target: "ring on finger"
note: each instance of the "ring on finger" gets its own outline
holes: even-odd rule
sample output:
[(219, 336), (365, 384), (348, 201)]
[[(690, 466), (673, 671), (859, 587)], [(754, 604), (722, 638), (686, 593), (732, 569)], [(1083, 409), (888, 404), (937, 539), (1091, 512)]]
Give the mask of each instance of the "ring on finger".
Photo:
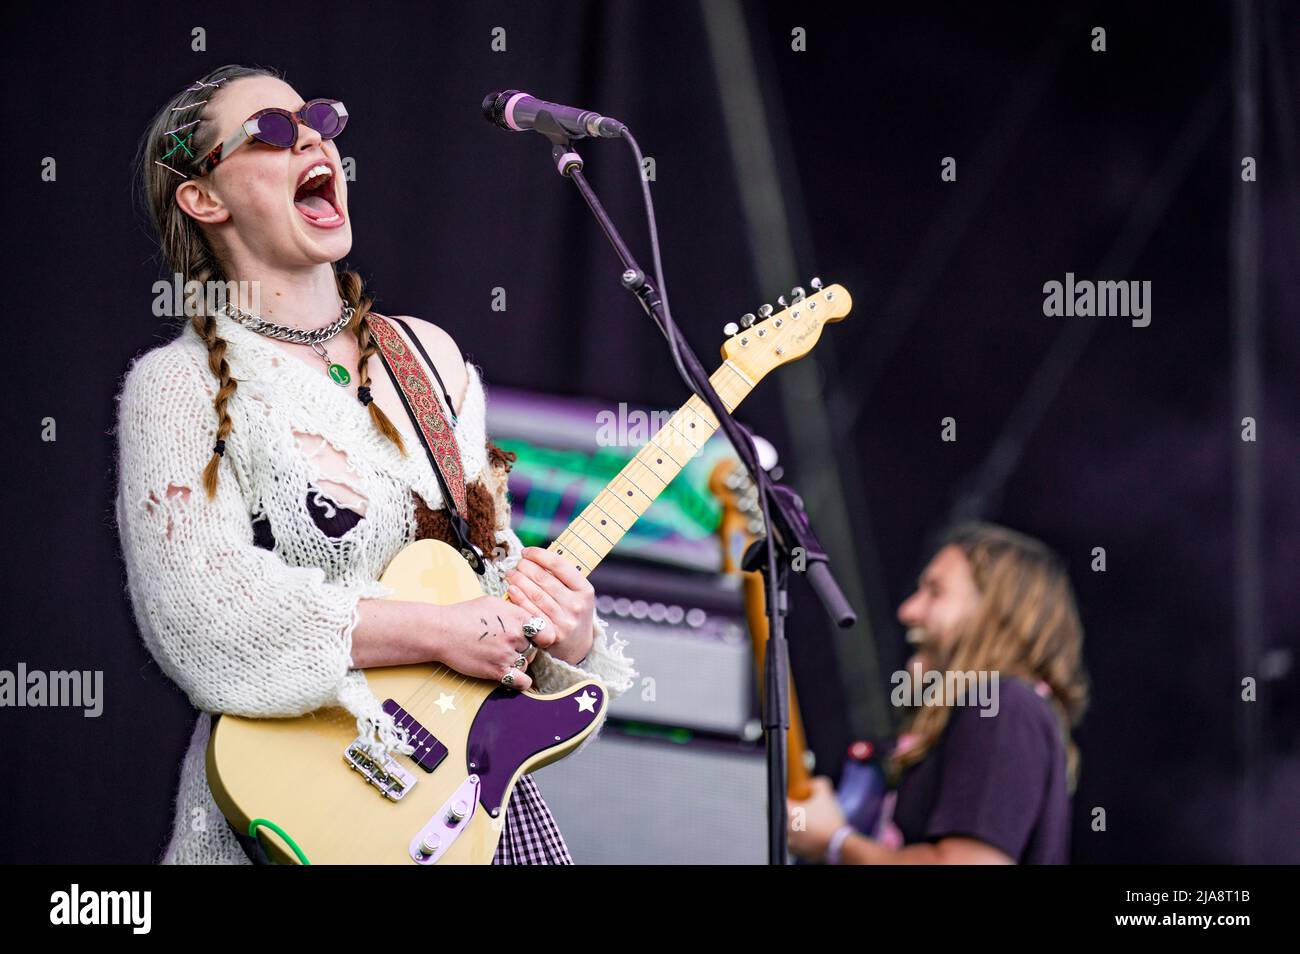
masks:
[(519, 655), (515, 661), (512, 668), (523, 670), (527, 666), (529, 661), (526, 655)]
[(534, 616), (525, 622), (522, 628), (524, 636), (531, 642), (533, 637), (540, 633), (546, 626), (547, 622), (545, 618), (540, 616)]
[(511, 667), (504, 676), (500, 680), (502, 684), (507, 687), (513, 687), (515, 680), (515, 668)]

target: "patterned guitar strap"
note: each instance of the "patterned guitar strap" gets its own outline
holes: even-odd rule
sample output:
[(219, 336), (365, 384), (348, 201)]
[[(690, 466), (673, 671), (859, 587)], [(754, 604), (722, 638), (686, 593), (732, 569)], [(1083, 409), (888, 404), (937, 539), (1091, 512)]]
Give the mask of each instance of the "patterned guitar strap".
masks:
[(457, 442), (452, 425), (448, 422), (429, 379), (420, 362), (386, 318), (371, 312), (367, 319), (386, 367), (416, 428), (438, 480), (448, 511), (450, 524), (462, 555), (480, 576), (487, 570), (482, 550), (471, 542), (469, 525), (463, 515), (468, 512), (466, 483)]

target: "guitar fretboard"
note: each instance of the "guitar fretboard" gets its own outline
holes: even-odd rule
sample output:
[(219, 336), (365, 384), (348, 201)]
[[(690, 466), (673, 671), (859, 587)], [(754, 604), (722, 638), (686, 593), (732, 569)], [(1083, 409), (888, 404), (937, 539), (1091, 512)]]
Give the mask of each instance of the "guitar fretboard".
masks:
[[(584, 577), (591, 572), (666, 488), (718, 428), (718, 420), (702, 399), (694, 394), (654, 435), (591, 502), (548, 547), (550, 551), (567, 558)], [(756, 384), (728, 360), (711, 375), (710, 381), (729, 412), (738, 406)]]

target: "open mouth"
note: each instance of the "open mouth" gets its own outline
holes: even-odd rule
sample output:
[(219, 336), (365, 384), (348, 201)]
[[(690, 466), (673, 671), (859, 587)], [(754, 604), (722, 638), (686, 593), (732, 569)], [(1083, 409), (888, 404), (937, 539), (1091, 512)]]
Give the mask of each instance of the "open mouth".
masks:
[(318, 163), (309, 168), (303, 175), (294, 194), (294, 206), (305, 219), (319, 227), (337, 227), (343, 223), (343, 216), (335, 195), (335, 178), (333, 169), (325, 163)]

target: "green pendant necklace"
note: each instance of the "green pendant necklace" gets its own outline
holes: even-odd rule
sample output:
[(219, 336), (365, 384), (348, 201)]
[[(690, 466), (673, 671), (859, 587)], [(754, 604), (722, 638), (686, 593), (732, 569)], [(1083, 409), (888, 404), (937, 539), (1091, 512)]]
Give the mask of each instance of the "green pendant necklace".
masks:
[(273, 324), (260, 317), (241, 310), (232, 303), (228, 303), (221, 311), (241, 324), (262, 335), (299, 344), (308, 344), (324, 360), (330, 380), (342, 387), (347, 387), (351, 380), (351, 373), (341, 364), (333, 362), (324, 346), (324, 342), (330, 340), (342, 331), (351, 320), (356, 309), (341, 301), (340, 317), (329, 325), (319, 329), (305, 330), (296, 327)]
[(333, 381), (340, 386), (347, 387), (351, 379), (349, 371), (341, 364), (332, 361), (322, 343), (313, 342), (311, 346), (322, 358), (327, 366), (327, 372)]

